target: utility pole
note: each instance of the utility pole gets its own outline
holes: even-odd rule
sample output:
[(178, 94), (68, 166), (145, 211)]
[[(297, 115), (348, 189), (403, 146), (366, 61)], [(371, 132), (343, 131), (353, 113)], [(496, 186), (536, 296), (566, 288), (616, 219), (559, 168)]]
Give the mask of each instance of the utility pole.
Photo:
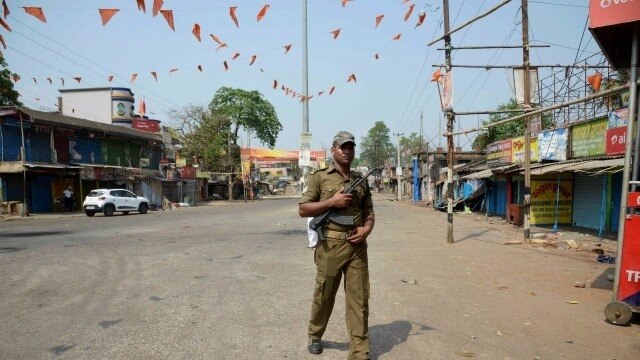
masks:
[[(530, 206), (531, 200), (530, 196), (531, 192), (531, 118), (527, 115), (524, 120), (525, 128), (524, 164), (525, 170), (524, 193), (524, 242), (529, 244), (530, 236)], [(531, 82), (530, 73), (529, 50), (529, 43), (528, 30), (529, 26), (528, 9), (528, 0), (522, 0), (522, 30), (523, 52), (523, 66), (524, 106), (525, 112), (531, 110)]]
[[(454, 243), (453, 232), (453, 176), (454, 150), (454, 139), (452, 133), (454, 129), (454, 122), (455, 120), (452, 106), (450, 106), (444, 110), (447, 121), (447, 148), (448, 146), (447, 159), (448, 166), (447, 175), (447, 243)], [(444, 31), (445, 33), (444, 39), (445, 43), (445, 81), (451, 81), (451, 43), (449, 15), (449, 0), (443, 0)], [(446, 85), (444, 90), (446, 92)], [(450, 91), (452, 88), (451, 84)]]
[(396, 168), (397, 184), (397, 200), (401, 202), (401, 179), (402, 173), (401, 175), (400, 154), (400, 136), (404, 135), (404, 133), (393, 133), (395, 134), (392, 134), (397, 136), (397, 164)]
[(233, 199), (232, 188), (233, 190), (232, 180), (233, 166), (232, 168), (231, 161), (231, 126), (230, 124), (228, 135), (228, 146), (227, 150), (228, 158), (228, 163), (230, 168), (229, 172), (228, 181), (228, 201), (232, 201)]
[[(303, 81), (303, 98), (302, 105), (303, 109), (302, 122), (302, 133), (309, 133), (309, 112), (308, 89), (308, 44), (307, 37), (308, 39), (307, 30), (307, 6), (308, 0), (303, 0), (303, 5), (302, 18), (303, 27), (302, 31), (303, 35), (303, 75), (302, 73)], [(310, 166), (303, 166), (303, 177), (305, 183), (310, 173)]]

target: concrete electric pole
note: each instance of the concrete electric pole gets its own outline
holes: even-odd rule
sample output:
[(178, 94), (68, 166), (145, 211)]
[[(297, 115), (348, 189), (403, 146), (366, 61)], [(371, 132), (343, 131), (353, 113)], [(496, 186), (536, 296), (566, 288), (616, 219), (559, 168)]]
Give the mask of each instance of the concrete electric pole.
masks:
[(397, 200), (401, 202), (401, 181), (402, 173), (401, 175), (400, 154), (400, 136), (404, 135), (404, 133), (394, 133), (393, 135), (397, 136), (397, 164), (396, 168), (397, 184)]

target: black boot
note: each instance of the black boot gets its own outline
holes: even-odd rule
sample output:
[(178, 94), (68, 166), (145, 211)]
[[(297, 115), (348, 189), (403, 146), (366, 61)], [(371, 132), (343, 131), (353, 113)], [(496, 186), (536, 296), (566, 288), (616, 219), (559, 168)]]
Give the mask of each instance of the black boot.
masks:
[(309, 352), (312, 354), (321, 354), (323, 351), (323, 347), (320, 340), (312, 340), (308, 347)]

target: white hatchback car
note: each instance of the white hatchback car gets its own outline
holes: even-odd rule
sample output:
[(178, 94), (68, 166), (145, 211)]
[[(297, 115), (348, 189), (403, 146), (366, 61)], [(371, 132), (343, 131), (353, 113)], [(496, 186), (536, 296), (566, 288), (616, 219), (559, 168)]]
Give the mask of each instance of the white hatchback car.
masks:
[(87, 216), (92, 217), (98, 212), (102, 212), (106, 216), (112, 216), (116, 212), (121, 212), (126, 215), (131, 211), (137, 211), (141, 214), (146, 214), (149, 208), (149, 200), (144, 197), (138, 196), (126, 189), (97, 189), (91, 191), (86, 197), (83, 203), (83, 208)]

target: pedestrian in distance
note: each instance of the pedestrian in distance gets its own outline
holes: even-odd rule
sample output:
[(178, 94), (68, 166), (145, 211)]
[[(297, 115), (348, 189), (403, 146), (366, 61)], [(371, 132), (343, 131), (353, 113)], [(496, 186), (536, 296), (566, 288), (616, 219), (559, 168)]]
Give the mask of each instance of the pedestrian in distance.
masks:
[(349, 195), (342, 192), (349, 184), (357, 179), (358, 174), (349, 170), (355, 154), (355, 140), (351, 133), (341, 130), (333, 139), (331, 150), (334, 162), (329, 166), (313, 172), (309, 177), (299, 203), (299, 216), (304, 217), (313, 217), (333, 209), (340, 215), (353, 217), (353, 225), (343, 225), (330, 221), (323, 228), (317, 229), (321, 233), (320, 241), (314, 251), (314, 260), (317, 269), (308, 334), (309, 340), (308, 351), (313, 354), (321, 354), (323, 350), (321, 339), (326, 329), (334, 305), (336, 293), (339, 288), (342, 276), (344, 276), (345, 305), (347, 329), (350, 339), (348, 359), (353, 360), (369, 359), (370, 347), (368, 332), (369, 298), (370, 293), (367, 248), (367, 238), (374, 228), (374, 212), (370, 189), (366, 180)]
[(74, 205), (73, 193), (73, 189), (70, 185), (68, 188), (63, 191), (65, 208), (68, 212), (72, 212), (75, 204)]

